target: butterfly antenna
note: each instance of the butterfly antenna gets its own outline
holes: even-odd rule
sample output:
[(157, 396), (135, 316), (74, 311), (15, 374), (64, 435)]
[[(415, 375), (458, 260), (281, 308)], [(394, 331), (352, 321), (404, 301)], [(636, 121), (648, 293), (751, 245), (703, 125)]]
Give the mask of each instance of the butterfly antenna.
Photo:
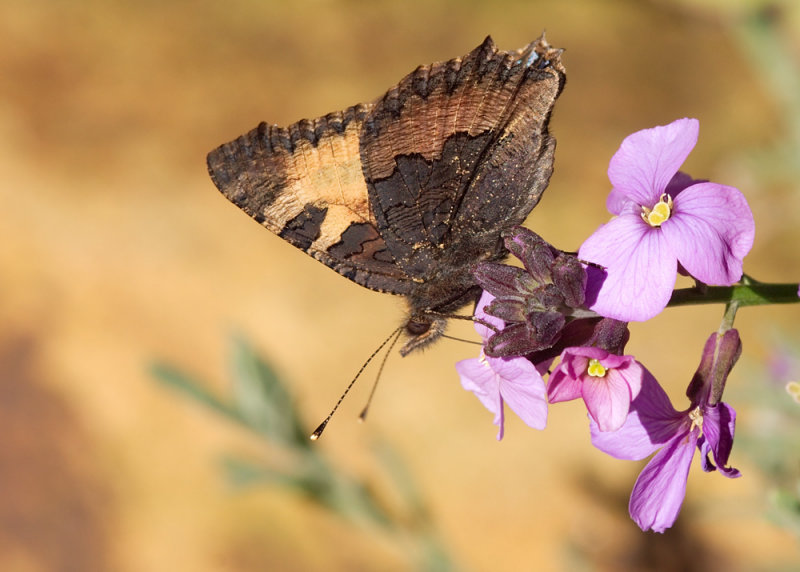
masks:
[[(498, 327), (484, 320), (473, 315), (449, 314), (432, 311), (429, 311), (425, 314), (448, 319), (455, 319), (464, 320), (483, 325), (496, 333), (500, 331)], [(469, 341), (458, 338), (455, 338), (447, 335), (442, 335), (441, 337), (463, 341)], [(480, 343), (478, 342), (469, 342), (472, 343)]]
[(332, 417), (356, 381), (365, 369), (386, 344), (392, 340), (396, 341), (403, 326), (394, 330), (390, 336), (385, 339), (363, 364), (346, 388), (334, 406), (329, 414), (310, 436), (310, 440), (318, 440)]
[(474, 340), (470, 340), (453, 336), (445, 334), (442, 334), (441, 338), (444, 338), (452, 340), (466, 343), (476, 345), (484, 345), (480, 342)]
[(359, 421), (364, 423), (376, 389), (386, 362), (400, 336), (401, 328), (399, 328), (392, 334), (394, 337), (382, 360), (373, 385), (367, 400), (367, 402), (359, 416)]

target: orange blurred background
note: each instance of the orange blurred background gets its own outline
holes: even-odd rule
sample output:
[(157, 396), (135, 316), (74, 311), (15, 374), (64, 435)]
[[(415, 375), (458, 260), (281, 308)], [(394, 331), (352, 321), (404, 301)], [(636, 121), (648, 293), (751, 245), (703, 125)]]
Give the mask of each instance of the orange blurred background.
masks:
[[(606, 217), (607, 163), (626, 134), (686, 116), (700, 118), (700, 142), (683, 169), (696, 176), (739, 187), (749, 199), (757, 224), (756, 242), (744, 268), (758, 279), (782, 283), (800, 279), (798, 164), (797, 76), (776, 70), (775, 48), (800, 61), (800, 12), (792, 1), (768, 13), (769, 32), (759, 39), (746, 24), (763, 2), (551, 1), (532, 2), (186, 1), (59, 2), (8, 0), (0, 6), (0, 189), (6, 206), (0, 212), (0, 567), (12, 571), (91, 570), (409, 570), (408, 547), (364, 526), (343, 520), (284, 488), (263, 486), (237, 490), (227, 485), (216, 461), (223, 452), (269, 456), (262, 442), (158, 385), (147, 367), (160, 358), (203, 378), (220, 395), (230, 390), (226, 359), (232, 332), (247, 337), (288, 380), (310, 429), (324, 417), (358, 367), (404, 316), (402, 300), (361, 289), (259, 227), (218, 193), (205, 172), (205, 153), (264, 121), (284, 125), (375, 98), (418, 65), (465, 54), (490, 33), (501, 49), (518, 49), (546, 29), (549, 43), (566, 49), (567, 86), (556, 107), (551, 129), (558, 140), (555, 176), (527, 224), (561, 249), (575, 249)], [(533, 431), (510, 417), (503, 442), (497, 444), (490, 414), (460, 384), (452, 363), (475, 354), (473, 346), (445, 340), (423, 355), (390, 357), (366, 425), (355, 423), (372, 381), (366, 375), (316, 445), (344, 472), (386, 486), (371, 449), (377, 439), (391, 444), (408, 464), (446, 548), (463, 567), (474, 570), (789, 569), (800, 562), (797, 536), (769, 518), (769, 470), (735, 447), (731, 460), (745, 475), (734, 481), (692, 467), (686, 504), (675, 528), (662, 535), (641, 532), (627, 515), (627, 497), (642, 463), (617, 462), (591, 447), (581, 403), (553, 406), (547, 431)], [(722, 307), (672, 309), (648, 323), (633, 325), (629, 349), (661, 380), (679, 408), (705, 339), (719, 325)], [(797, 307), (764, 307), (739, 312), (746, 358), (730, 379), (731, 396), (756, 394), (768, 385), (761, 365), (781, 331), (797, 336)], [(733, 397), (741, 427), (758, 425), (762, 410)], [(459, 324), (452, 332), (472, 338), (470, 325)]]

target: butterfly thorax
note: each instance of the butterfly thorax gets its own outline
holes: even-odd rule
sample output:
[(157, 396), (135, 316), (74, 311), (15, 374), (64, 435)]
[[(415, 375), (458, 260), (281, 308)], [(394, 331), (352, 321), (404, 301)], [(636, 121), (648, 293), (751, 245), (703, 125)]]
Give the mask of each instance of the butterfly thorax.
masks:
[[(474, 265), (460, 260), (452, 260), (436, 265), (434, 270), (410, 292), (406, 296), (409, 307), (409, 317), (405, 327), (406, 333), (410, 338), (401, 349), (401, 354), (406, 355), (414, 350), (423, 348), (434, 342), (444, 333), (448, 319), (452, 317), (462, 308), (477, 303), (482, 290), (476, 283), (471, 270)], [(467, 253), (469, 260), (475, 262), (500, 260), (505, 257), (506, 251), (494, 236), (485, 236), (481, 239), (475, 233), (472, 240), (461, 241), (470, 244), (461, 244), (459, 248), (448, 249), (453, 258), (460, 258)]]

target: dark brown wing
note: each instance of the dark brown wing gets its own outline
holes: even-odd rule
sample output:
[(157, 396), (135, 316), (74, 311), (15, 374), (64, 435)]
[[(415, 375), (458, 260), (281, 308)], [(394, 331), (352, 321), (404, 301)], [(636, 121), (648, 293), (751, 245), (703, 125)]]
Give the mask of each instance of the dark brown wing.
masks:
[(366, 118), (361, 139), (362, 162), (373, 209), (381, 235), (398, 264), (410, 277), (423, 282), (441, 273), (439, 260), (467, 271), (468, 263), (499, 255), (499, 230), (522, 222), (537, 203), (551, 175), (555, 142), (546, 129), (555, 100), (563, 87), (565, 77), (559, 51), (550, 47), (542, 38), (515, 52), (498, 51), (490, 37), (465, 57), (418, 68), (377, 102)]
[[(263, 125), (208, 154), (208, 168), (214, 182), (225, 196), (264, 226), (348, 278), (370, 289), (415, 296), (426, 281), (435, 280), (442, 262), (457, 263), (465, 273), (469, 263), (498, 254), (499, 229), (522, 221), (539, 199), (552, 169), (553, 140), (546, 134), (547, 119), (565, 78), (556, 50), (551, 49), (543, 38), (516, 52), (499, 52), (490, 38), (465, 57), (418, 68), (374, 104), (360, 105), (310, 121), (305, 119), (286, 128)], [(458, 237), (465, 231), (479, 239)], [(507, 163), (521, 172), (501, 168)]]
[(401, 294), (409, 291), (413, 283), (395, 263), (378, 231), (369, 203), (359, 150), (359, 132), (371, 105), (360, 105), (313, 120), (303, 120), (285, 128), (261, 124), (257, 128), (209, 153), (207, 160), (209, 172), (214, 183), (227, 198), (268, 229), (355, 282), (371, 288)]

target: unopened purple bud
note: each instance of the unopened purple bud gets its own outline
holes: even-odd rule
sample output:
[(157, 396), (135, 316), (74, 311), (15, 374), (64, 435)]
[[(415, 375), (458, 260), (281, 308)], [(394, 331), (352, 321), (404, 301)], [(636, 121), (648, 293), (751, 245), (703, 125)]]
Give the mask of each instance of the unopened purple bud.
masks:
[(610, 318), (604, 318), (598, 322), (594, 330), (591, 345), (605, 350), (610, 353), (620, 355), (624, 354), (625, 347), (630, 337), (630, 333), (628, 329), (628, 323)]
[(562, 294), (554, 284), (547, 284), (532, 291), (527, 299), (528, 305), (528, 310), (532, 312), (537, 311), (561, 309), (564, 299)]
[(560, 355), (564, 349), (574, 347), (596, 347), (613, 354), (621, 355), (625, 353), (625, 347), (629, 338), (628, 323), (606, 318), (593, 317), (576, 319), (568, 321), (560, 333), (560, 337), (551, 347), (538, 350), (533, 354), (528, 356), (532, 362), (536, 364), (550, 360)]
[(503, 330), (491, 336), (484, 345), (484, 351), (487, 356), (494, 357), (504, 357), (523, 356), (538, 349), (538, 345), (536, 341), (530, 334), (530, 329), (527, 323), (523, 322), (520, 323), (508, 324)]
[(524, 300), (507, 298), (499, 299), (495, 298), (492, 302), (487, 305), (484, 309), (485, 313), (500, 319), (507, 323), (525, 322), (527, 311), (527, 305)]
[(491, 336), (484, 346), (485, 354), (492, 357), (501, 357), (522, 356), (551, 347), (557, 340), (564, 325), (565, 319), (563, 315), (557, 312), (537, 312), (528, 316), (528, 321), (521, 323), (509, 324), (501, 331)]
[(516, 226), (504, 232), (503, 236), (506, 248), (516, 257), (521, 260), (525, 268), (536, 281), (541, 284), (550, 281), (552, 266), (556, 252), (554, 248), (537, 234), (524, 227)]
[(528, 315), (527, 320), (538, 343), (536, 350), (543, 349), (551, 346), (558, 341), (560, 334), (564, 327), (566, 321), (564, 315), (558, 312), (534, 312)]
[(519, 297), (523, 294), (519, 289), (519, 284), (526, 272), (519, 268), (503, 264), (492, 262), (483, 262), (476, 265), (473, 271), (473, 275), (480, 286), (496, 297)]
[(742, 346), (738, 331), (734, 329), (730, 329), (721, 334), (716, 332), (710, 336), (705, 344), (700, 364), (687, 389), (687, 395), (694, 405), (714, 405), (721, 401), (722, 396), (728, 375), (741, 354)]
[(586, 271), (576, 257), (568, 255), (560, 254), (555, 260), (552, 267), (552, 276), (553, 282), (564, 298), (564, 302), (568, 307), (577, 308), (583, 306), (585, 299), (585, 293), (587, 280)]

